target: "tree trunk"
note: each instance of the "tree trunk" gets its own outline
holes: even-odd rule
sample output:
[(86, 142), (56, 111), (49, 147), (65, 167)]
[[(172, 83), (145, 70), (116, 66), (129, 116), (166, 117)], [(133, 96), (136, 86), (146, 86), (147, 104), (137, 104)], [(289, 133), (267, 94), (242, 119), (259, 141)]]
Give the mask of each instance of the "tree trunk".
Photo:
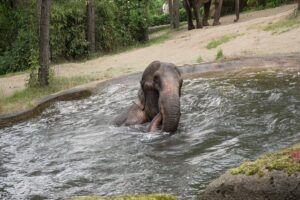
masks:
[(300, 0), (298, 0), (298, 11), (300, 11)]
[(168, 0), (169, 15), (170, 19), (170, 24), (172, 28), (173, 25), (173, 0)]
[(89, 43), (89, 51), (90, 53), (94, 53), (95, 51), (95, 11), (94, 0), (88, 0), (86, 1), (87, 5), (87, 12), (88, 28), (87, 39)]
[(49, 35), (50, 23), (50, 16), (51, 0), (41, 0), (41, 11), (40, 15), (39, 32), (39, 61), (40, 67), (38, 73), (38, 79), (41, 86), (45, 86), (49, 84), (49, 75), (50, 55), (50, 39)]
[(179, 0), (173, 0), (173, 7), (172, 11), (173, 9), (172, 15), (173, 13), (173, 26), (171, 27), (175, 28), (179, 28)]

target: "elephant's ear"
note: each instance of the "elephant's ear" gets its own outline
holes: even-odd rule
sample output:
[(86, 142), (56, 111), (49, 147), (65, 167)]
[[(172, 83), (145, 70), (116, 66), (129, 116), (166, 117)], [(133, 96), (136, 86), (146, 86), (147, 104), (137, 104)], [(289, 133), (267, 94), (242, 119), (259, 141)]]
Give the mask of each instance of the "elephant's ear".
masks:
[(141, 108), (139, 109), (144, 110), (145, 106), (145, 96), (143, 90), (140, 88), (138, 92), (138, 102), (136, 104)]
[(175, 67), (175, 69), (179, 75), (180, 80), (179, 81), (179, 96), (181, 96), (181, 90), (183, 82), (183, 80), (181, 76), (181, 72), (179, 68), (177, 67)]
[(181, 78), (181, 76), (182, 72), (181, 71), (178, 67), (175, 66), (175, 69)]

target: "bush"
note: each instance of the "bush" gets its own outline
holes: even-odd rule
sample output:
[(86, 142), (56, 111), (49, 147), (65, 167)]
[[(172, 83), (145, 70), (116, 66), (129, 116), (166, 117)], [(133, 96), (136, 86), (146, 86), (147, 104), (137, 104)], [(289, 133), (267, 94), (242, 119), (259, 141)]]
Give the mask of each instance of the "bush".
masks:
[(125, 26), (132, 37), (135, 41), (142, 42), (148, 40), (148, 26), (149, 22), (148, 15), (147, 6), (145, 2), (140, 0), (133, 0), (129, 1), (119, 0), (115, 0), (116, 4), (118, 8), (118, 20)]
[[(0, 44), (0, 75), (12, 72), (24, 70), (30, 68), (35, 59), (38, 60), (38, 56), (33, 56), (31, 52), (38, 52), (38, 29), (36, 5), (36, 0), (29, 0), (25, 1), (17, 1), (13, 7), (11, 1), (5, 1), (0, 4), (0, 35), (1, 39)], [(134, 0), (129, 1), (117, 0), (95, 0), (96, 30), (96, 50), (103, 52), (113, 51), (119, 47), (131, 45), (137, 42), (145, 42), (148, 38), (148, 26), (149, 22), (146, 1)], [(51, 20), (50, 35), (51, 57), (51, 61), (57, 61), (61, 58), (66, 59), (80, 59), (88, 56), (88, 43), (86, 37), (87, 21), (85, 0), (77, 0), (69, 1), (53, 0), (51, 8)]]
[[(168, 14), (164, 14), (160, 15), (155, 15), (151, 17), (150, 22), (150, 26), (154, 26), (165, 25), (170, 24), (170, 15)], [(181, 8), (179, 11), (179, 16), (180, 22), (187, 21), (187, 16), (186, 12), (184, 8)]]
[(271, 8), (279, 6), (285, 3), (292, 2), (291, 0), (247, 0), (247, 7), (252, 8), (264, 9), (265, 8)]
[(75, 1), (69, 4), (63, 3), (53, 3), (51, 13), (51, 30), (50, 34), (51, 54), (51, 58), (55, 61), (58, 57), (63, 57), (66, 59), (74, 59), (81, 58), (87, 56), (88, 52), (88, 43), (86, 39), (85, 33), (86, 25), (85, 26), (86, 19), (85, 7), (85, 1)]
[(37, 33), (35, 28), (36, 20), (35, 12), (31, 12), (34, 5), (30, 2), (26, 2), (25, 6), (19, 9), (12, 8), (8, 2), (7, 2), (0, 5), (0, 13), (2, 13), (0, 19), (0, 35), (1, 39), (0, 46), (0, 75), (5, 74), (11, 72), (15, 72), (25, 70), (29, 68), (32, 62), (32, 50), (37, 48)]

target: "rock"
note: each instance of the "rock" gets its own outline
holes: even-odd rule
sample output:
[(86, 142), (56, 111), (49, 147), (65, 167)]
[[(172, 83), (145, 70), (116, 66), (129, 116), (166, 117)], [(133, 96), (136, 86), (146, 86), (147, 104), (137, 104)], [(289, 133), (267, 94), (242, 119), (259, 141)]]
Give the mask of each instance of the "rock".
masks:
[(253, 162), (245, 162), (240, 167), (234, 168), (228, 171), (223, 175), (209, 184), (205, 191), (200, 196), (200, 200), (279, 200), (300, 200), (300, 160), (299, 162), (300, 143), (290, 148), (286, 149), (270, 154), (265, 155)]
[(177, 198), (171, 195), (165, 194), (150, 194), (148, 195), (132, 195), (120, 196), (110, 197), (92, 196), (84, 196), (74, 197), (69, 200), (176, 200)]
[(202, 194), (200, 199), (205, 200), (271, 200), (300, 200), (300, 173), (289, 175), (285, 172), (276, 170), (276, 171), (267, 172), (264, 176), (260, 177), (258, 174), (250, 176), (244, 174), (232, 175), (230, 171), (227, 172), (219, 178), (209, 184), (204, 193)]

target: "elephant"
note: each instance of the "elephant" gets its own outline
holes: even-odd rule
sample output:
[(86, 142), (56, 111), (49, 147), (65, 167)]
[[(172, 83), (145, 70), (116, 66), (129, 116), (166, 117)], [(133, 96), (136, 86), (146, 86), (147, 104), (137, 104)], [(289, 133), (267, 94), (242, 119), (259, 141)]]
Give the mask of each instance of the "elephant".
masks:
[(149, 132), (157, 131), (159, 126), (162, 125), (161, 131), (166, 132), (173, 132), (177, 130), (181, 114), (180, 109), (180, 102), (181, 90), (183, 81), (181, 77), (181, 72), (174, 64), (157, 61), (153, 61), (144, 71), (140, 83), (140, 87), (138, 91), (138, 96), (137, 100), (133, 102), (131, 106), (130, 106), (114, 120), (114, 124), (118, 126), (126, 125), (127, 126), (137, 124), (142, 124), (150, 121)]
[[(193, 10), (196, 20), (196, 28), (202, 28), (202, 26), (208, 26), (209, 24), (208, 22), (210, 7), (213, 0), (183, 0), (183, 4), (186, 10), (188, 18), (188, 30), (196, 29), (193, 23), (193, 19), (192, 10)], [(221, 23), (219, 22), (223, 0), (214, 0), (215, 10), (214, 20), (213, 25), (218, 25)], [(236, 22), (239, 20), (239, 0), (235, 0), (235, 9), (236, 19), (233, 21)], [(200, 20), (200, 8), (203, 4), (204, 6), (204, 14), (202, 22)]]

